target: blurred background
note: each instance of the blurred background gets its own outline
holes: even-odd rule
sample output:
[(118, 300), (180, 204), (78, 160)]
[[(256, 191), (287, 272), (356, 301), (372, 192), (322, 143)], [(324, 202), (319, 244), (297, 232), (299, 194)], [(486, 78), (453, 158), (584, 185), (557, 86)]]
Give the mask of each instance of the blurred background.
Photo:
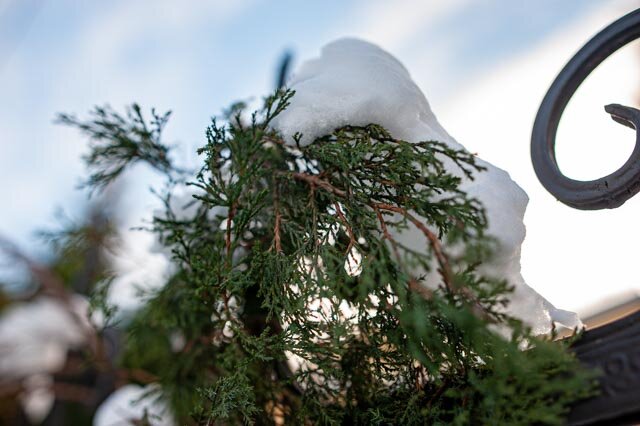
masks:
[[(91, 2), (76, 0), (0, 0), (0, 244), (12, 248), (0, 257), (1, 300), (28, 299), (34, 292), (33, 265), (59, 265), (65, 256), (52, 249), (52, 236), (35, 230), (63, 228), (104, 230), (102, 218), (119, 231), (118, 250), (111, 250), (90, 272), (93, 282), (110, 268), (121, 274), (109, 296), (126, 310), (137, 306), (136, 288), (160, 284), (167, 265), (163, 256), (149, 252), (154, 238), (133, 228), (143, 225), (160, 203), (148, 190), (160, 178), (143, 166), (131, 170), (107, 199), (88, 202), (87, 193), (77, 187), (85, 175), (81, 158), (88, 144), (76, 130), (53, 124), (57, 112), (84, 114), (95, 105), (109, 104), (118, 110), (134, 101), (146, 108), (174, 111), (163, 140), (175, 146), (174, 158), (185, 167), (197, 166), (196, 148), (204, 143), (204, 131), (211, 118), (237, 100), (258, 100), (273, 90), (279, 62), (285, 52), (293, 53), (293, 71), (303, 61), (318, 55), (322, 45), (342, 36), (356, 36), (378, 44), (404, 63), (447, 131), (472, 152), (504, 169), (531, 197), (525, 220), (527, 231), (522, 257), (523, 275), (530, 285), (558, 307), (575, 311), (594, 325), (640, 306), (637, 248), (640, 232), (633, 221), (640, 211), (640, 197), (633, 198), (619, 209), (608, 211), (576, 211), (554, 200), (537, 181), (529, 157), (530, 133), (538, 106), (559, 70), (589, 38), (611, 22), (640, 5), (638, 0), (541, 0), (534, 2), (452, 0), (448, 1), (376, 1), (270, 2), (259, 0), (177, 2), (168, 0)], [(613, 171), (625, 162), (634, 147), (635, 132), (612, 121), (602, 106), (613, 102), (640, 108), (640, 44), (635, 41), (611, 57), (583, 84), (565, 112), (558, 135), (557, 156), (565, 174), (578, 179), (598, 178)], [(65, 273), (88, 271), (86, 263), (62, 268)], [(90, 244), (80, 248), (86, 262)], [(67, 238), (61, 245), (78, 246)], [(73, 288), (80, 295), (87, 289)]]

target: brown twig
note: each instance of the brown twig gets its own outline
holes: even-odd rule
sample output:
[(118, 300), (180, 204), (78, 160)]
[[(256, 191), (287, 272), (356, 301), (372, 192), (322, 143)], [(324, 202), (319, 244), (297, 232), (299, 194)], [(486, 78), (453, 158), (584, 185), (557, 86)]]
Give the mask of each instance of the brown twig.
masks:
[[(16, 246), (8, 240), (0, 236), (0, 249), (15, 260), (24, 264), (33, 276), (41, 285), (43, 293), (60, 301), (64, 306), (69, 314), (76, 320), (78, 324), (83, 324), (85, 319), (80, 317), (73, 305), (71, 292), (64, 285), (60, 277), (48, 267), (39, 264), (31, 259), (26, 255)], [(96, 330), (92, 327), (80, 327), (87, 340), (89, 347), (97, 359), (102, 359), (101, 352), (101, 347)]]
[(392, 236), (388, 230), (386, 223), (379, 208), (377, 207), (373, 207), (379, 222), (385, 238), (390, 241), (395, 256), (398, 262), (401, 262), (401, 257), (398, 249), (397, 242)]
[(295, 148), (292, 146), (290, 146), (285, 143), (284, 140), (265, 135), (262, 139), (267, 142), (275, 143), (276, 144), (282, 146), (290, 147), (291, 148)]
[(410, 290), (421, 295), (424, 299), (429, 300), (433, 298), (433, 293), (431, 290), (424, 286), (419, 283), (415, 278), (411, 278), (408, 282), (408, 286)]
[(281, 237), (280, 233), (281, 227), (281, 216), (279, 202), (279, 197), (278, 184), (277, 180), (275, 184), (274, 195), (274, 210), (275, 214), (274, 235), (274, 241), (276, 253), (282, 253)]
[(282, 253), (281, 238), (280, 233), (281, 219), (281, 215), (278, 209), (275, 213), (274, 238), (276, 253)]
[(433, 403), (434, 402), (440, 397), (447, 388), (448, 386), (448, 381), (445, 379), (435, 392), (432, 395), (427, 404), (428, 407), (431, 407)]
[(349, 253), (351, 249), (356, 243), (356, 239), (352, 229), (348, 223), (346, 218), (343, 213), (340, 207), (339, 203), (335, 202), (334, 205), (337, 215), (343, 223), (349, 236), (350, 240), (345, 253)]
[(314, 185), (341, 197), (346, 197), (347, 195), (346, 191), (340, 189), (335, 187), (325, 180), (316, 175), (310, 175), (305, 173), (295, 172), (290, 175), (296, 179), (304, 181)]
[[(439, 271), (448, 290), (454, 294), (462, 294), (472, 302), (471, 307), (472, 311), (478, 316), (490, 322), (494, 322), (494, 320), (487, 312), (477, 299), (475, 295), (467, 288), (455, 284), (454, 275), (447, 257), (444, 253), (440, 240), (426, 225), (404, 208), (386, 203), (369, 202), (369, 206), (376, 211), (379, 221), (381, 217), (380, 210), (384, 210), (401, 214), (422, 232), (427, 239), (433, 251), (439, 266)], [(327, 181), (315, 175), (310, 175), (300, 172), (291, 174), (295, 178), (306, 182), (311, 185), (316, 186), (340, 197), (346, 198), (347, 194), (344, 190), (337, 188)], [(384, 225), (383, 230), (385, 237), (390, 236), (390, 234)]]
[(124, 382), (129, 382), (133, 380), (140, 383), (149, 384), (158, 382), (159, 378), (157, 376), (142, 369), (118, 369), (117, 372), (118, 379)]
[(43, 292), (62, 301), (68, 307), (70, 303), (70, 297), (61, 280), (55, 273), (48, 268), (35, 262), (27, 256), (14, 244), (4, 237), (0, 236), (0, 250), (16, 261), (25, 265), (36, 280), (41, 284)]
[(440, 267), (440, 272), (447, 287), (450, 291), (455, 292), (456, 289), (454, 285), (453, 277), (453, 273), (447, 258), (443, 251), (440, 241), (436, 235), (424, 225), (421, 221), (411, 214), (404, 208), (384, 203), (371, 203), (371, 208), (395, 212), (402, 215), (416, 226), (425, 236), (429, 242), (433, 250)]
[(463, 295), (472, 302), (471, 307), (474, 314), (490, 322), (494, 321), (477, 299), (475, 295), (467, 287), (456, 285), (453, 273), (447, 257), (444, 253), (441, 243), (438, 237), (419, 220), (405, 209), (400, 207), (382, 203), (373, 203), (377, 208), (390, 211), (396, 212), (401, 214), (410, 221), (423, 233), (430, 243), (440, 267), (439, 271), (449, 291), (454, 294), (459, 293)]

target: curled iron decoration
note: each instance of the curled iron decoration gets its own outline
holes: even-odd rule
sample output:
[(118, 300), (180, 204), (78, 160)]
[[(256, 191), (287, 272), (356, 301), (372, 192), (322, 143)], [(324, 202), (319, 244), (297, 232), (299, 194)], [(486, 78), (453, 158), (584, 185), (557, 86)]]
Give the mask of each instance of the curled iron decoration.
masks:
[(595, 36), (575, 54), (556, 78), (543, 100), (536, 117), (532, 133), (531, 154), (533, 165), (538, 178), (545, 188), (560, 201), (576, 209), (589, 210), (618, 207), (640, 191), (640, 110), (631, 107), (615, 104), (605, 106), (605, 110), (616, 121), (636, 130), (636, 142), (632, 154), (623, 166), (614, 172), (602, 178), (590, 181), (580, 181), (569, 178), (560, 171), (556, 160), (555, 149), (555, 138), (560, 119), (567, 104), (581, 83), (600, 63), (621, 47), (640, 37), (640, 8), (624, 16), (611, 24)]

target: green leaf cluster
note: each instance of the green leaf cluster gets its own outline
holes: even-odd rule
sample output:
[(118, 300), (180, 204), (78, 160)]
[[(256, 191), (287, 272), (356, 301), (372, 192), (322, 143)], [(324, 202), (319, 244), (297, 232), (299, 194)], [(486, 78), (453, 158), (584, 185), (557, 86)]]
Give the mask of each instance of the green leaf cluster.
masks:
[[(459, 189), (461, 177), (482, 173), (473, 156), (436, 141), (412, 143), (396, 139), (378, 124), (343, 127), (305, 147), (286, 143), (270, 124), (287, 106), (294, 92), (282, 91), (266, 99), (264, 108), (248, 117), (241, 104), (207, 128), (201, 169), (187, 184), (194, 194), (187, 209), (172, 207), (171, 192), (164, 194), (166, 212), (155, 218), (152, 229), (171, 253), (175, 274), (148, 301), (128, 326), (128, 340), (122, 362), (127, 368), (145, 370), (155, 376), (181, 424), (562, 424), (569, 404), (592, 393), (591, 375), (582, 369), (565, 344), (534, 336), (520, 321), (505, 314), (510, 288), (506, 282), (485, 279), (475, 270), (491, 256), (493, 242), (485, 234), (487, 223), (482, 205)], [(136, 106), (128, 119), (100, 109), (89, 122), (65, 118), (97, 140), (87, 161), (92, 173), (89, 183), (98, 189), (104, 187), (132, 162), (144, 160), (171, 178), (173, 170), (159, 136), (168, 115), (154, 116), (157, 132), (149, 130)], [(415, 232), (424, 239), (424, 249), (415, 252), (396, 240), (401, 232)]]

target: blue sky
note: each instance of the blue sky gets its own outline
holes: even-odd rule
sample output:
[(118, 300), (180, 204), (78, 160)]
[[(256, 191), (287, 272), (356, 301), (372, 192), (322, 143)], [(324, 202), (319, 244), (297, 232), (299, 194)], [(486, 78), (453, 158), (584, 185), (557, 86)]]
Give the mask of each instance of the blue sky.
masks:
[[(72, 216), (80, 216), (87, 194), (75, 189), (85, 171), (79, 158), (87, 143), (75, 131), (52, 124), (56, 112), (74, 112), (81, 115), (94, 105), (108, 103), (117, 108), (135, 101), (144, 106), (175, 111), (166, 133), (168, 142), (179, 144), (175, 154), (178, 159), (193, 165), (195, 148), (201, 144), (208, 120), (235, 100), (261, 96), (273, 89), (275, 63), (286, 49), (294, 51), (296, 63), (317, 54), (322, 45), (340, 36), (359, 36), (379, 44), (401, 60), (428, 97), (437, 115), (439, 109), (456, 110), (451, 100), (459, 97), (462, 88), (470, 87), (505, 64), (539, 48), (546, 41), (595, 12), (604, 3), (596, 0), (540, 0), (533, 2), (501, 0), (365, 1), (192, 1), (188, 2), (124, 0), (93, 2), (77, 0), (0, 0), (0, 196), (6, 206), (0, 210), (0, 234), (12, 239), (37, 257), (45, 254), (33, 236), (33, 230), (51, 224), (56, 209), (61, 208)], [(147, 212), (151, 198), (145, 195), (154, 175), (138, 167), (125, 179), (129, 188), (122, 202), (127, 212)], [(566, 52), (554, 66), (554, 74), (571, 54)], [(620, 1), (622, 10), (629, 9), (630, 1)]]

